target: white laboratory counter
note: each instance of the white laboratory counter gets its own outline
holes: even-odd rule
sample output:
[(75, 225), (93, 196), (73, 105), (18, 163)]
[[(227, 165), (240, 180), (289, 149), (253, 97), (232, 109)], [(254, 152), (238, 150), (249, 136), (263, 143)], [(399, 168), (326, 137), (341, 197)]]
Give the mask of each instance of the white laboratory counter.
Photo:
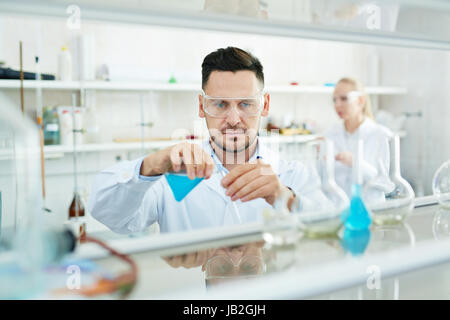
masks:
[[(183, 235), (164, 246), (164, 236), (160, 235), (129, 240), (114, 240), (110, 245), (129, 242), (122, 247), (137, 264), (139, 272), (137, 285), (128, 298), (133, 299), (450, 299), (450, 211), (446, 211), (435, 204), (429, 205), (429, 199), (419, 199), (417, 206), (402, 224), (386, 226), (372, 226), (370, 235), (362, 254), (352, 254), (342, 239), (342, 232), (334, 238), (318, 239), (306, 239), (300, 232), (284, 229), (283, 234), (290, 241), (277, 245), (269, 244), (260, 225), (242, 226), (233, 233), (229, 229), (221, 233), (215, 230), (203, 234), (197, 233), (186, 234), (191, 241), (181, 245)], [(218, 252), (217, 248), (228, 248), (242, 257), (246, 255), (247, 246), (258, 249), (251, 251), (251, 256), (259, 255), (264, 266), (259, 272), (245, 277), (238, 273), (221, 277), (221, 281), (213, 281), (218, 277), (211, 277), (200, 266), (184, 265), (173, 267), (160, 257), (169, 255), (187, 258), (189, 254), (197, 251), (216, 250), (214, 254), (208, 255), (208, 260)], [(90, 257), (103, 268), (113, 271), (123, 270), (123, 263), (90, 250), (80, 250), (76, 253), (81, 257)], [(205, 277), (214, 279), (206, 287)], [(130, 240), (140, 244), (133, 249)]]

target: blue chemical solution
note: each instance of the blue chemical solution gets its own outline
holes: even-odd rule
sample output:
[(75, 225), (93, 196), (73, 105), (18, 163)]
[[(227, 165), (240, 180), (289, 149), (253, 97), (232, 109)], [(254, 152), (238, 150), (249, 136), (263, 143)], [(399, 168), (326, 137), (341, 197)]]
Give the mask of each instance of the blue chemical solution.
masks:
[(363, 254), (367, 247), (369, 243), (370, 239), (370, 231), (368, 228), (360, 230), (354, 230), (346, 228), (344, 232), (343, 237), (341, 241), (342, 246), (346, 252), (350, 252), (354, 256), (358, 256)]
[(352, 196), (349, 211), (343, 213), (343, 219), (345, 219), (345, 228), (355, 230), (359, 230), (368, 229), (372, 222), (370, 213), (366, 207), (361, 197), (361, 185), (355, 184), (352, 187)]
[(204, 178), (194, 178), (192, 181), (186, 174), (179, 174), (172, 173), (168, 174), (165, 174), (166, 179), (170, 187), (175, 198), (178, 202), (183, 200)]

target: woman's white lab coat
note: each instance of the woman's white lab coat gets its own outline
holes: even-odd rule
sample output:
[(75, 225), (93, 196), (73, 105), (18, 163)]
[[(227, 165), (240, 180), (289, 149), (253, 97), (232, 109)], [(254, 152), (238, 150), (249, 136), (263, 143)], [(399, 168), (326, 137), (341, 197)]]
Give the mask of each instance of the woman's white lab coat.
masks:
[[(360, 138), (363, 140), (363, 152), (362, 173), (362, 184), (365, 184), (369, 179), (374, 178), (377, 174), (377, 167), (379, 167), (379, 160), (383, 164), (384, 168), (389, 169), (390, 156), (389, 155), (389, 149), (385, 139), (394, 135), (389, 129), (376, 123), (371, 119), (366, 117), (357, 130), (351, 134), (346, 131), (343, 123), (337, 124), (325, 133), (325, 137), (333, 141), (335, 154), (347, 151), (353, 153), (356, 149), (357, 143)], [(352, 173), (352, 168), (339, 161), (335, 161), (335, 179), (337, 184), (345, 191), (349, 198), (351, 197)]]
[[(222, 176), (216, 171), (209, 180), (204, 180), (200, 183), (180, 202), (176, 201), (164, 176), (146, 177), (138, 175), (143, 158), (132, 161), (122, 162), (102, 171), (96, 176), (88, 206), (91, 215), (117, 233), (128, 233), (141, 231), (155, 222), (159, 223), (161, 232), (175, 232), (210, 227), (229, 225), (237, 223), (232, 203), (220, 183)], [(283, 184), (290, 187), (296, 192), (302, 208), (310, 208), (325, 203), (318, 187), (320, 183), (315, 175), (309, 173), (301, 163), (289, 163), (279, 159), (279, 154), (271, 152), (259, 142), (257, 151), (251, 160), (255, 160), (257, 155), (261, 157), (263, 162), (271, 164), (273, 169)], [(263, 199), (256, 199), (245, 203), (235, 201), (243, 223), (262, 221), (262, 209), (272, 207)], [(203, 146), (206, 151), (216, 157), (207, 141)]]

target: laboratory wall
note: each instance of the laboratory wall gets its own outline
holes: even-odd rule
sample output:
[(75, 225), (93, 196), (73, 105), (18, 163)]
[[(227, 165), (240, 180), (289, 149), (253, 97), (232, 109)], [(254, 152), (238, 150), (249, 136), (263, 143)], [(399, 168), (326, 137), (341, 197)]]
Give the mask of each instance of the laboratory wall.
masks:
[[(450, 120), (449, 103), (449, 91), (442, 89), (449, 86), (450, 57), (449, 53), (390, 47), (376, 47), (368, 45), (203, 31), (82, 21), (80, 31), (68, 30), (64, 20), (15, 17), (0, 17), (0, 61), (4, 61), (8, 67), (19, 69), (19, 39), (23, 42), (23, 70), (35, 71), (35, 55), (40, 57), (41, 72), (57, 74), (57, 55), (65, 44), (73, 51), (79, 34), (93, 36), (96, 68), (107, 64), (114, 80), (139, 82), (150, 78), (156, 82), (168, 82), (171, 77), (178, 83), (201, 83), (201, 62), (205, 55), (219, 47), (236, 46), (252, 51), (263, 63), (267, 85), (289, 85), (292, 81), (302, 85), (321, 85), (335, 82), (343, 76), (352, 76), (369, 85), (404, 86), (409, 90), (407, 95), (373, 97), (376, 110), (384, 110), (396, 117), (407, 115), (401, 130), (406, 133), (402, 140), (402, 172), (412, 184), (418, 194), (429, 194), (432, 174), (441, 162), (450, 157), (448, 142), (449, 133), (446, 124)], [(85, 143), (110, 143), (118, 139), (135, 139), (141, 136), (141, 122), (151, 122), (153, 126), (144, 130), (145, 138), (168, 138), (178, 134), (195, 133), (198, 127), (204, 129), (204, 122), (197, 116), (198, 92), (148, 92), (102, 91), (86, 92), (85, 105), (90, 108), (100, 130), (97, 134), (85, 138)], [(270, 120), (279, 125), (292, 122), (305, 123), (316, 133), (322, 132), (338, 121), (329, 94), (272, 93)], [(61, 221), (65, 220), (73, 193), (73, 160), (70, 152), (46, 158), (47, 205)], [(83, 197), (87, 200), (93, 176), (100, 170), (118, 161), (140, 157), (142, 151), (120, 151), (83, 152), (79, 156), (79, 180)], [(79, 91), (43, 90), (43, 105), (71, 105), (73, 92), (80, 103)], [(0, 90), (0, 102), (19, 108), (20, 98), (18, 90)], [(26, 89), (25, 104), (28, 114), (33, 116), (35, 101), (35, 91)], [(374, 60), (378, 75), (372, 74)], [(142, 115), (141, 104), (145, 108)]]

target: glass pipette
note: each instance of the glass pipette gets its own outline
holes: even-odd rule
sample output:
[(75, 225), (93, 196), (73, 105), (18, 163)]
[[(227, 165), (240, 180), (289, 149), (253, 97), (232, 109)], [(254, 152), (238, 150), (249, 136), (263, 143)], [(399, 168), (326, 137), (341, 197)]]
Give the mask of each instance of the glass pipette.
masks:
[[(231, 202), (237, 219), (238, 219), (239, 224), (242, 224), (242, 221), (241, 216), (237, 207), (236, 203), (230, 199), (229, 201)], [(220, 163), (212, 156), (214, 162), (215, 162), (218, 169), (218, 170), (222, 176), (223, 177), (227, 176), (224, 168), (222, 164)]]

